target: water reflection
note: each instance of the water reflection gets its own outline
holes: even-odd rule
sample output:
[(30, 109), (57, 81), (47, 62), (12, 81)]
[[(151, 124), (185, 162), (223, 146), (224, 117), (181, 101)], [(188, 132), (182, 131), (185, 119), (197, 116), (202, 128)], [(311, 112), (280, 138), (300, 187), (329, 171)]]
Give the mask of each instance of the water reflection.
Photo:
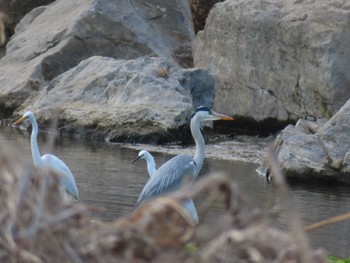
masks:
[[(132, 211), (137, 198), (143, 186), (149, 178), (146, 168), (146, 164), (141, 161), (131, 165), (132, 160), (136, 157), (137, 151), (123, 149), (96, 142), (89, 143), (77, 140), (61, 139), (56, 141), (53, 153), (66, 162), (74, 174), (79, 189), (80, 201), (100, 209), (95, 215), (104, 220), (113, 220)], [(350, 211), (350, 192), (347, 187), (328, 185), (299, 185), (291, 185), (294, 199), (306, 225), (343, 213)], [(240, 190), (257, 206), (268, 209), (272, 207), (275, 202), (275, 192), (272, 185), (266, 183), (265, 178), (258, 176), (255, 170), (257, 166), (253, 164), (220, 160), (206, 159), (199, 179), (213, 172), (222, 172), (229, 175), (239, 183)], [(323, 247), (340, 257), (350, 257), (350, 238), (348, 234), (350, 230), (350, 222), (344, 222), (313, 231), (310, 235), (314, 247)], [(29, 134), (5, 128), (0, 128), (0, 139), (8, 142), (8, 144), (19, 149), (24, 158), (31, 161)], [(201, 210), (201, 200), (195, 200), (201, 220), (215, 221), (218, 213), (223, 210), (222, 204), (216, 201), (210, 209)], [(157, 153), (153, 153), (158, 167), (172, 156)], [(41, 154), (45, 154), (45, 137), (39, 137), (38, 141)]]

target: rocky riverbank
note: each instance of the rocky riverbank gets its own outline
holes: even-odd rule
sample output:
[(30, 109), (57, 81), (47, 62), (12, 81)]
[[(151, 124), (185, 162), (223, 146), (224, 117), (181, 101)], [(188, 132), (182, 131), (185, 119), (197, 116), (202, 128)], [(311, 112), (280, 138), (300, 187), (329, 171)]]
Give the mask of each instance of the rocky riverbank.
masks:
[[(33, 111), (41, 125), (48, 125), (56, 118), (60, 133), (100, 140), (122, 143), (164, 144), (180, 140), (182, 130), (188, 123), (192, 112), (198, 105), (206, 105), (228, 115), (255, 122), (258, 131), (261, 123), (296, 123), (299, 119), (311, 121), (332, 120), (350, 98), (350, 42), (350, 4), (342, 0), (301, 1), (273, 0), (266, 2), (238, 0), (228, 0), (215, 4), (210, 11), (203, 30), (195, 29), (192, 16), (202, 1), (168, 1), (161, 4), (154, 0), (141, 1), (69, 0), (31, 0), (29, 9), (19, 7), (23, 1), (0, 1), (2, 50), (6, 52), (0, 61), (0, 118), (15, 118), (29, 110)], [(288, 176), (306, 178), (310, 175), (321, 180), (328, 177), (349, 177), (349, 142), (343, 129), (332, 129), (336, 126), (349, 127), (348, 114), (338, 114), (337, 121), (333, 121), (312, 135), (296, 137), (299, 131), (288, 127), (276, 142), (279, 160)], [(254, 141), (258, 146), (246, 147), (231, 138), (226, 144), (220, 143), (215, 147), (226, 154), (212, 154), (209, 145), (207, 154), (227, 158), (246, 159), (256, 163), (260, 154), (260, 141)], [(17, 24), (9, 40), (6, 29), (12, 22)], [(285, 148), (302, 142), (298, 151)], [(333, 138), (342, 138), (340, 144)], [(304, 150), (305, 145), (311, 145), (309, 149)]]

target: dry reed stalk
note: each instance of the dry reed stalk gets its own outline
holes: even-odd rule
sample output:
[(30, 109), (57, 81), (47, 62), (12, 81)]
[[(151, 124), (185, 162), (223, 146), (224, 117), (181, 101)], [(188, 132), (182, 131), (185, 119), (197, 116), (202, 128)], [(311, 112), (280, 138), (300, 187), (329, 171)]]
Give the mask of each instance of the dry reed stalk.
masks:
[[(134, 212), (111, 223), (105, 223), (91, 217), (83, 204), (64, 199), (58, 185), (57, 176), (46, 171), (36, 170), (32, 166), (23, 163), (18, 152), (5, 151), (9, 146), (0, 145), (0, 262), (71, 262), (75, 263), (88, 262), (164, 262), (164, 260), (175, 262), (284, 262), (288, 261), (303, 262), (308, 256), (311, 262), (324, 262), (322, 257), (303, 244), (305, 242), (299, 232), (293, 233), (300, 223), (293, 215), (287, 217), (292, 217), (291, 231), (286, 232), (276, 228), (271, 220), (258, 208), (251, 205), (241, 193), (238, 185), (225, 175), (210, 175), (198, 181), (191, 189), (185, 188), (177, 192), (146, 203)], [(194, 227), (190, 217), (186, 214), (181, 205), (188, 197), (193, 198), (202, 197), (204, 209), (209, 210), (214, 199), (222, 200), (226, 209), (222, 214), (217, 214), (215, 223), (207, 222), (203, 216), (199, 226)], [(199, 245), (198, 252), (190, 254), (183, 247), (189, 240)], [(291, 207), (284, 189), (280, 198), (285, 207)]]
[(350, 219), (350, 212), (349, 212), (347, 213), (346, 213), (329, 218), (313, 224), (304, 227), (304, 231), (309, 232), (307, 231), (312, 231), (316, 229), (324, 227), (330, 225), (338, 223)]
[(312, 251), (310, 247), (309, 242), (303, 231), (303, 224), (302, 226), (300, 215), (293, 204), (292, 197), (286, 184), (284, 175), (279, 165), (273, 146), (270, 146), (268, 150), (269, 161), (272, 180), (277, 189), (278, 199), (279, 202), (284, 209), (285, 217), (290, 230), (291, 235), (296, 245), (301, 257), (302, 262), (312, 262)]

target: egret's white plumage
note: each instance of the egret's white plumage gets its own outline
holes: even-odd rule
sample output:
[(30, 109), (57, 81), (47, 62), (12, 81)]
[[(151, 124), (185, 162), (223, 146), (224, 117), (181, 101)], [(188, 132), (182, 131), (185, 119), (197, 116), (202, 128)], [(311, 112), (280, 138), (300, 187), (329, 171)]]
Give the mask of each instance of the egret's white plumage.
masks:
[(31, 123), (32, 127), (31, 140), (31, 148), (34, 166), (38, 168), (43, 168), (52, 171), (58, 175), (60, 184), (64, 187), (67, 192), (77, 199), (79, 198), (78, 190), (75, 181), (74, 177), (72, 173), (66, 164), (61, 160), (55, 156), (51, 154), (46, 154), (41, 157), (37, 142), (38, 126), (37, 122), (32, 112), (28, 111), (23, 116), (13, 124), (17, 125), (27, 120)]
[(137, 158), (131, 163), (133, 163), (140, 159), (144, 159), (146, 160), (148, 173), (150, 177), (156, 172), (156, 164), (153, 157), (149, 152), (145, 150), (141, 150), (138, 154)]
[[(152, 177), (156, 171), (156, 165), (154, 159), (154, 158), (149, 152), (145, 150), (141, 150), (138, 154), (137, 158), (131, 163), (133, 163), (140, 159), (145, 159), (147, 163), (147, 167), (148, 171), (150, 177)], [(197, 225), (199, 221), (199, 219), (194, 203), (192, 199), (188, 199), (183, 203), (183, 207), (191, 216), (193, 220)]]
[(143, 201), (177, 190), (188, 179), (188, 183), (192, 183), (197, 176), (203, 164), (205, 145), (203, 137), (200, 130), (200, 125), (201, 121), (210, 120), (234, 120), (231, 117), (215, 112), (208, 108), (201, 106), (193, 113), (191, 120), (191, 132), (196, 144), (196, 149), (194, 157), (184, 154), (177, 155), (162, 165), (148, 181), (142, 190), (136, 203), (137, 207)]

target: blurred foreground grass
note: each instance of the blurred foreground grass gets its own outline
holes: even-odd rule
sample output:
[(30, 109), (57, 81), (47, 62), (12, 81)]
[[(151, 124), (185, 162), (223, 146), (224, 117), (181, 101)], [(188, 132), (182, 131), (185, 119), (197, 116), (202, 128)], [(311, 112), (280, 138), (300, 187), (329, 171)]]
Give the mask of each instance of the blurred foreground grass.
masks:
[[(91, 216), (91, 207), (65, 197), (65, 193), (60, 190), (57, 178), (58, 176), (47, 171), (35, 169), (31, 163), (23, 163), (22, 152), (0, 142), (0, 262), (52, 263), (59, 262), (85, 263), (94, 262), (178, 262), (186, 263), (195, 262), (209, 263), (216, 262), (313, 262), (328, 263), (327, 257), (323, 251), (311, 249), (297, 213), (293, 208), (287, 189), (282, 180), (278, 179), (279, 170), (273, 169), (277, 203), (284, 208), (281, 212), (287, 223), (289, 231), (277, 228), (274, 220), (269, 211), (264, 211), (250, 204), (239, 190), (239, 186), (223, 175), (212, 174), (198, 181), (191, 189), (185, 188), (171, 195), (158, 198), (144, 204), (134, 212), (111, 222), (102, 222)], [(190, 217), (183, 209), (181, 203), (189, 197), (195, 199), (200, 197), (202, 205), (198, 209), (201, 224), (195, 226)], [(213, 200), (220, 201), (223, 209), (215, 214), (215, 221), (206, 220), (205, 213), (211, 212)]]

